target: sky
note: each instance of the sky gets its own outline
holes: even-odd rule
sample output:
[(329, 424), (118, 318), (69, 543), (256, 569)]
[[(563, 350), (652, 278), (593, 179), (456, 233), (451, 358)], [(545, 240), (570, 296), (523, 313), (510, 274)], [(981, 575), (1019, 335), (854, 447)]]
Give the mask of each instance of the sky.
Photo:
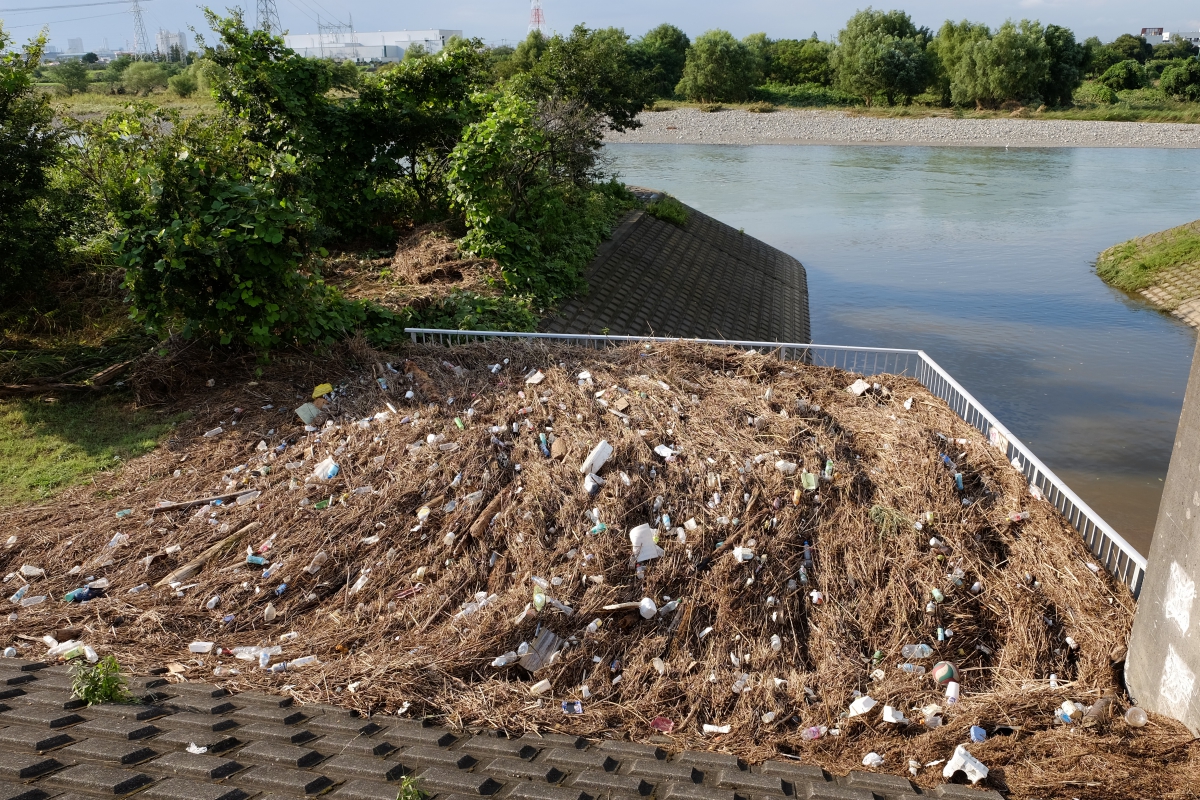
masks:
[[(778, 0), (542, 0), (548, 28), (565, 32), (579, 22), (593, 27), (620, 26), (634, 37), (663, 22), (671, 22), (693, 37), (712, 28), (724, 28), (739, 37), (761, 31), (773, 38), (801, 38), (816, 32), (821, 38), (833, 37), (852, 13), (867, 3)], [(1170, 30), (1200, 30), (1200, 6), (1180, 0), (998, 0), (908, 0), (876, 5), (880, 8), (903, 7), (917, 24), (937, 28), (946, 18), (968, 19), (996, 26), (1008, 18), (1029, 18), (1071, 27), (1079, 40), (1095, 35), (1107, 41), (1124, 32), (1138, 32), (1143, 27), (1164, 27)], [(352, 20), (356, 30), (457, 29), (491, 44), (514, 43), (526, 35), (530, 0), (440, 0), (436, 2), (361, 0), (276, 0), (282, 25), (293, 33), (316, 33), (316, 18)], [(68, 38), (82, 38), (85, 49), (123, 48), (132, 37), (131, 15), (119, 4), (53, 9), (48, 6), (101, 2), (97, 0), (0, 0), (0, 21), (19, 41), (35, 34), (42, 24), (48, 24), (51, 43), (65, 50)], [(196, 0), (142, 0), (146, 28), (152, 41), (157, 29), (184, 30), (193, 41), (192, 27), (202, 34), (207, 30)], [(254, 2), (242, 0), (252, 21)], [(213, 7), (222, 10), (227, 4), (214, 0)], [(8, 11), (34, 7), (39, 11)]]

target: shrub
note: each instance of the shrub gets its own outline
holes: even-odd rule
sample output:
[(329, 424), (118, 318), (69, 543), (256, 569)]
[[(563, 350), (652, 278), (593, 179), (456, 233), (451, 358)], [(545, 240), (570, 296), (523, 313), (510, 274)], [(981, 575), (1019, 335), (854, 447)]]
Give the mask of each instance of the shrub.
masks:
[(697, 109), (705, 113), (716, 113), (724, 110), (725, 106), (719, 103), (700, 103)]
[(1200, 101), (1200, 61), (1191, 59), (1177, 65), (1169, 66), (1163, 70), (1159, 88), (1167, 95), (1177, 100), (1184, 101)]
[(806, 84), (795, 86), (769, 83), (757, 88), (755, 93), (763, 100), (781, 106), (797, 106), (801, 107), (822, 106), (852, 106), (860, 103), (860, 97), (829, 87), (817, 84)]
[(136, 94), (148, 95), (155, 89), (162, 88), (167, 85), (167, 73), (159, 64), (152, 62), (139, 62), (130, 63), (124, 70), (121, 76), (122, 84), (126, 90)]
[(182, 98), (188, 98), (198, 90), (198, 82), (194, 76), (189, 72), (182, 72), (173, 76), (168, 79), (168, 84), (171, 90), (177, 95)]
[(88, 86), (90, 72), (79, 60), (71, 60), (53, 67), (49, 71), (52, 78), (63, 87), (68, 95), (85, 92)]
[(128, 693), (125, 679), (120, 673), (120, 666), (115, 657), (110, 655), (92, 665), (80, 665), (75, 669), (72, 684), (73, 697), (84, 701), (90, 706), (108, 702), (128, 702), (132, 699)]
[(758, 61), (748, 44), (735, 39), (730, 33), (722, 30), (711, 30), (698, 37), (687, 54), (683, 76), (674, 91), (689, 100), (707, 102), (741, 102), (748, 99), (760, 78)]
[(656, 218), (680, 227), (685, 226), (689, 218), (690, 214), (686, 206), (670, 195), (665, 195), (660, 198), (649, 203), (646, 207), (646, 213)]
[(1107, 69), (1097, 81), (1115, 92), (1123, 90), (1141, 88), (1145, 83), (1145, 76), (1143, 67), (1137, 60), (1129, 59), (1118, 63)]
[(1118, 102), (1117, 93), (1107, 86), (1097, 82), (1089, 82), (1082, 85), (1075, 93), (1073, 99), (1076, 104), (1114, 104)]
[(776, 111), (777, 109), (775, 105), (769, 102), (763, 101), (756, 101), (748, 105), (746, 109), (748, 112), (755, 113), (770, 113)]

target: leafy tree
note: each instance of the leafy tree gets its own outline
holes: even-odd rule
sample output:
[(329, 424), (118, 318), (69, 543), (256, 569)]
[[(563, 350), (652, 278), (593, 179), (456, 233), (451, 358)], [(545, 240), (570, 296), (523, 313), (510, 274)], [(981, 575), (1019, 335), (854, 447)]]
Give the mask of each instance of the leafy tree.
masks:
[(691, 45), (689, 38), (683, 31), (672, 25), (664, 23), (652, 29), (632, 43), (632, 58), (638, 69), (646, 73), (650, 85), (650, 89), (656, 97), (668, 98), (674, 94), (675, 87), (682, 78), (688, 50)]
[(1108, 46), (1120, 55), (1121, 60), (1133, 60), (1143, 64), (1152, 54), (1153, 49), (1146, 41), (1144, 37), (1127, 34), (1121, 34)]
[(87, 52), (80, 59), (82, 63), (89, 64), (94, 64), (98, 63), (99, 59), (98, 55), (93, 52)]
[(1195, 102), (1200, 100), (1200, 62), (1195, 59), (1189, 59), (1168, 67), (1163, 70), (1159, 87), (1165, 94), (1177, 100)]
[(1099, 78), (1098, 82), (1110, 88), (1115, 92), (1128, 89), (1137, 89), (1145, 85), (1145, 73), (1141, 64), (1132, 58), (1118, 63), (1107, 69)]
[(1044, 39), (1044, 30), (1039, 23), (1022, 20), (1018, 25), (1008, 20), (990, 38), (975, 41), (967, 48), (952, 78), (952, 98), (956, 104), (974, 103), (982, 107), (995, 107), (1010, 100), (1025, 102), (1040, 97), (1039, 92), (1049, 78), (1049, 48)]
[(541, 59), (549, 45), (549, 39), (539, 30), (532, 30), (527, 36), (516, 48), (510, 61), (511, 65), (511, 71), (507, 78), (518, 73), (531, 73)]
[(180, 97), (185, 98), (189, 97), (197, 91), (198, 85), (196, 77), (189, 71), (185, 71), (173, 76), (168, 79), (168, 84), (171, 90)]
[(516, 71), (513, 59), (515, 48), (505, 45), (488, 48), (486, 56), (493, 79), (497, 82), (511, 77)]
[(158, 64), (153, 62), (139, 61), (128, 65), (121, 77), (122, 84), (125, 89), (136, 94), (148, 95), (155, 89), (165, 87), (167, 83), (167, 72)]
[(1196, 45), (1182, 38), (1174, 37), (1169, 41), (1156, 45), (1152, 48), (1152, 57), (1156, 59), (1167, 60), (1195, 58), (1200, 51)]
[(102, 79), (109, 87), (109, 92), (115, 92), (117, 88), (122, 82), (124, 71), (134, 62), (133, 58), (127, 55), (122, 55), (110, 62), (104, 71)]
[(70, 60), (62, 63), (50, 69), (50, 74), (53, 80), (62, 85), (69, 95), (86, 91), (89, 83), (89, 70), (78, 60)]
[(1077, 44), (1073, 31), (1056, 25), (1049, 25), (1045, 28), (1043, 38), (1047, 48), (1048, 66), (1048, 73), (1038, 92), (1045, 104), (1052, 106), (1069, 106), (1074, 92), (1081, 84), (1087, 53), (1083, 45)]
[(932, 79), (931, 61), (926, 52), (929, 30), (915, 26), (907, 14), (901, 11), (881, 12), (869, 8), (855, 14), (839, 34), (839, 45), (833, 55), (833, 65), (837, 74), (837, 85), (843, 90), (861, 97), (868, 106), (877, 94), (883, 94), (888, 104), (892, 106), (898, 97), (910, 97), (923, 91)]
[(419, 43), (415, 43), (405, 50), (403, 60), (415, 60), (425, 57), (428, 53), (424, 45)]
[(8, 50), (10, 35), (0, 27), (0, 296), (36, 281), (54, 252), (62, 215), (51, 212), (50, 172), (62, 154), (65, 128), (55, 125), (48, 98), (34, 90), (35, 72), (45, 48), (45, 35), (32, 40), (19, 52)]
[(959, 24), (947, 20), (939, 30), (936, 36), (929, 44), (928, 51), (933, 61), (934, 81), (936, 89), (942, 96), (943, 105), (949, 105), (953, 102), (968, 103), (973, 101), (960, 90), (959, 99), (953, 97), (953, 87), (956, 81), (961, 81), (958, 74), (971, 68), (966, 65), (975, 46), (980, 42), (986, 42), (992, 35), (987, 25), (962, 20)]
[(544, 52), (521, 87), (521, 91), (534, 98), (553, 98), (581, 103), (602, 116), (611, 129), (620, 131), (640, 127), (635, 116), (655, 99), (648, 76), (636, 67), (628, 36), (623, 30), (614, 28), (592, 30), (577, 24), (568, 37), (554, 36), (547, 41)]
[(675, 92), (693, 101), (716, 102), (740, 102), (748, 99), (761, 78), (756, 56), (748, 45), (735, 39), (729, 32), (717, 29), (708, 31), (697, 38), (688, 52), (682, 78), (676, 88)]
[(831, 58), (834, 47), (831, 43), (820, 41), (814, 33), (811, 38), (804, 40), (785, 39), (772, 41), (771, 45), (768, 64), (764, 67), (764, 77), (770, 81), (789, 85), (812, 84), (831, 86), (834, 78)]
[(1087, 51), (1085, 62), (1085, 74), (1090, 77), (1096, 77), (1102, 74), (1109, 68), (1124, 59), (1118, 50), (1109, 45), (1102, 44), (1097, 37), (1091, 37), (1083, 43)]

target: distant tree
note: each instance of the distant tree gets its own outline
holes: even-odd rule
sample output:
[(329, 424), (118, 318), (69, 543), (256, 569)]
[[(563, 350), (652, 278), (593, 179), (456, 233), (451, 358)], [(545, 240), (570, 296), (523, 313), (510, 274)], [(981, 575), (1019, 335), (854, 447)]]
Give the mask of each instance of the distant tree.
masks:
[(656, 97), (668, 98), (673, 95), (676, 86), (682, 77), (688, 51), (691, 45), (689, 38), (683, 31), (672, 25), (664, 23), (652, 29), (632, 43), (632, 58), (637, 67), (645, 73), (651, 90)]
[(749, 48), (755, 59), (755, 70), (760, 75), (765, 75), (772, 58), (772, 52), (775, 44), (763, 31), (745, 36), (742, 41)]
[(834, 73), (831, 63), (831, 57), (834, 47), (831, 43), (820, 41), (815, 32), (811, 38), (804, 40), (787, 39), (777, 40), (771, 43), (770, 58), (768, 65), (764, 69), (764, 77), (770, 81), (793, 85), (808, 84), (833, 85)]
[(93, 52), (88, 52), (83, 55), (80, 60), (86, 64), (94, 64), (98, 62), (99, 58), (97, 54)]
[(1102, 44), (1097, 37), (1091, 37), (1083, 43), (1086, 49), (1085, 66), (1085, 76), (1095, 77), (1104, 73), (1107, 69), (1125, 59), (1119, 51), (1110, 45)]
[(425, 57), (428, 53), (424, 45), (420, 43), (410, 45), (405, 51), (403, 58), (405, 60), (410, 60), (419, 59)]
[(173, 76), (168, 79), (168, 85), (171, 90), (180, 97), (185, 98), (189, 97), (197, 91), (198, 86), (198, 82), (195, 76), (189, 71), (185, 71)]
[(1107, 69), (1097, 81), (1115, 91), (1140, 88), (1145, 85), (1145, 73), (1141, 64), (1132, 58), (1118, 63)]
[(513, 73), (531, 73), (541, 59), (547, 48), (549, 41), (540, 30), (534, 30), (529, 33), (525, 40), (519, 43), (512, 57)]
[(500, 81), (511, 77), (515, 70), (512, 59), (516, 49), (507, 44), (489, 48), (486, 52), (487, 61), (494, 80)]
[(89, 70), (78, 60), (69, 60), (54, 67), (49, 71), (52, 79), (63, 86), (69, 94), (86, 92), (89, 81)]
[(978, 106), (993, 108), (1008, 100), (1023, 102), (1040, 98), (1040, 91), (1049, 79), (1049, 47), (1045, 40), (1045, 31), (1039, 23), (1022, 20), (1018, 25), (1008, 20), (988, 39), (975, 41), (965, 49), (963, 57), (952, 77), (952, 98), (957, 105), (973, 102)]
[(925, 90), (932, 77), (930, 59), (925, 49), (930, 36), (928, 29), (915, 27), (907, 13), (897, 10), (882, 12), (868, 8), (855, 14), (839, 34), (837, 48), (833, 54), (832, 62), (837, 75), (836, 84), (845, 91), (863, 98), (869, 106), (877, 94), (882, 94), (890, 106), (899, 98), (908, 98)]
[(1152, 54), (1152, 48), (1143, 37), (1130, 34), (1122, 34), (1108, 45), (1120, 55), (1122, 60), (1133, 60), (1143, 64)]
[[(969, 69), (964, 65), (976, 43), (988, 41), (992, 35), (987, 25), (962, 20), (959, 24), (946, 20), (927, 49), (933, 63), (932, 70), (935, 76), (934, 83), (935, 91), (941, 95), (943, 105), (974, 103), (974, 99), (964, 94), (961, 87), (962, 78), (957, 77), (960, 71)], [(953, 87), (957, 81), (961, 85), (957, 101), (953, 94)]]
[(747, 100), (760, 79), (756, 56), (748, 45), (735, 39), (729, 32), (722, 30), (710, 30), (698, 37), (688, 52), (682, 78), (676, 88), (676, 93), (694, 101), (721, 102), (737, 102)]
[(1152, 58), (1162, 60), (1169, 60), (1195, 58), (1200, 50), (1197, 46), (1182, 38), (1173, 37), (1170, 41), (1154, 46), (1152, 50)]
[(568, 37), (555, 36), (546, 41), (545, 48), (532, 71), (523, 81), (521, 91), (534, 97), (547, 98), (578, 103), (604, 117), (612, 130), (623, 130), (638, 127), (637, 114), (655, 98), (645, 73), (636, 69), (628, 36), (623, 30), (615, 28), (591, 29), (577, 24)]
[(158, 63), (145, 61), (131, 63), (122, 73), (122, 84), (125, 89), (136, 94), (148, 95), (155, 89), (165, 87), (167, 83), (167, 73)]
[(133, 58), (127, 55), (122, 55), (110, 62), (104, 71), (102, 79), (108, 86), (110, 92), (116, 92), (117, 88), (122, 82), (123, 76), (125, 71), (133, 62)]
[(1046, 26), (1043, 37), (1047, 47), (1048, 65), (1048, 73), (1039, 90), (1043, 102), (1050, 106), (1069, 106), (1075, 90), (1081, 85), (1087, 53), (1085, 47), (1077, 42), (1073, 32), (1066, 28), (1052, 24)]
[(1193, 102), (1200, 101), (1200, 62), (1195, 59), (1189, 59), (1167, 67), (1163, 71), (1159, 86), (1164, 93), (1176, 100)]

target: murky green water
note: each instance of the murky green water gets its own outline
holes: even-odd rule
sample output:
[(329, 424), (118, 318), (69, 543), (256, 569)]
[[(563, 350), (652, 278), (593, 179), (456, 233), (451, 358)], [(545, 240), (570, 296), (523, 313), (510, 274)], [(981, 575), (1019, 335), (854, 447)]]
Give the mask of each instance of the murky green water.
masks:
[(668, 191), (685, 202), (795, 256), (807, 267), (814, 342), (924, 349), (1017, 434), (1087, 502), (1144, 554), (1148, 549), (1195, 343), (1194, 330), (1103, 284), (1091, 271), (1096, 254), (1110, 244), (1200, 218), (1200, 151), (1128, 149), (1003, 150), (986, 148), (646, 145), (611, 145), (608, 149), (625, 181)]

